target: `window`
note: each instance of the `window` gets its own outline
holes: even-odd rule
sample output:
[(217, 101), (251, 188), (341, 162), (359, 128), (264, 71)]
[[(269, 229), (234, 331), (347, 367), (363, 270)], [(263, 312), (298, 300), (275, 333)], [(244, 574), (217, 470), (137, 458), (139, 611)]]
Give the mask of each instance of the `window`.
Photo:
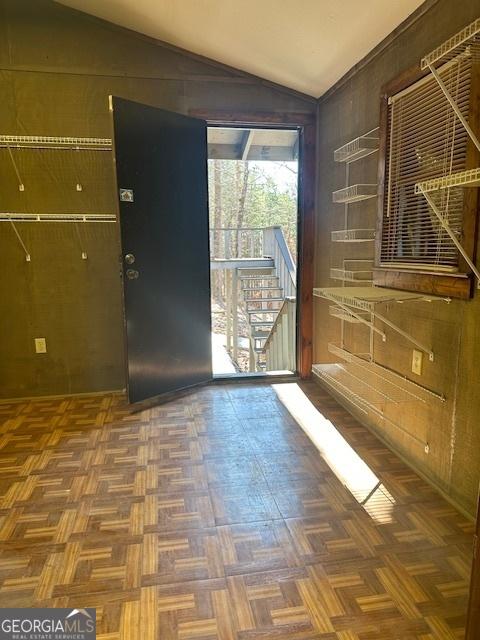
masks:
[[(415, 184), (479, 166), (478, 153), (433, 76), (429, 74), (407, 86), (394, 85), (394, 91), (386, 91), (383, 100), (383, 148), (380, 157), (380, 174), (383, 178), (383, 190), (379, 212), (379, 231), (376, 252), (375, 284), (468, 298), (471, 284), (466, 276), (468, 269), (453, 242), (421, 193), (416, 193)], [(430, 196), (471, 256), (474, 249), (474, 225), (477, 207), (477, 190), (453, 187), (434, 191)], [(462, 54), (442, 66), (436, 71), (472, 128), (478, 124), (474, 120), (476, 95), (478, 91), (479, 65), (474, 55)]]

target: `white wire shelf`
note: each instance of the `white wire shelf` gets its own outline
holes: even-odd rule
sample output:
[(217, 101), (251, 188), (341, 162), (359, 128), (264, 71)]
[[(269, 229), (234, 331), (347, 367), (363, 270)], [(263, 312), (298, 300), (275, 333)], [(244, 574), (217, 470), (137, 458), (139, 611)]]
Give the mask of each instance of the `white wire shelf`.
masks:
[(376, 197), (377, 195), (377, 184), (356, 184), (333, 192), (332, 197), (334, 203), (348, 203), (360, 201)]
[(421, 69), (423, 70), (442, 61), (445, 62), (455, 56), (466, 50), (467, 47), (478, 42), (480, 33), (480, 18), (470, 24), (462, 30), (447, 40), (421, 59)]
[(50, 136), (40, 136), (10, 135), (0, 134), (0, 148), (4, 148), (8, 147), (12, 148), (61, 149), (67, 149), (79, 150), (83, 149), (112, 150), (112, 140), (108, 138), (78, 137)]
[(375, 239), (375, 229), (358, 229), (346, 229), (334, 231), (331, 232), (331, 242), (349, 243), (370, 242)]
[(349, 363), (321, 364), (313, 365), (312, 372), (325, 381), (336, 390), (340, 391), (348, 400), (375, 411), (382, 415), (386, 405), (390, 403), (396, 405), (412, 402), (427, 402), (419, 394), (415, 395), (386, 379), (368, 377), (363, 367), (354, 362)]
[(69, 223), (74, 222), (116, 222), (116, 214), (101, 214), (91, 213), (87, 214), (77, 213), (66, 213), (62, 214), (52, 213), (36, 213), (38, 214), (28, 213), (0, 212), (0, 222), (65, 222)]
[(395, 423), (384, 415), (384, 409), (391, 400), (386, 397), (376, 390), (367, 385), (354, 374), (348, 371), (345, 366), (334, 364), (314, 364), (312, 367), (312, 373), (328, 388), (336, 395), (345, 399), (349, 404), (354, 406), (360, 411), (367, 415), (371, 413), (379, 417), (387, 424), (402, 432), (407, 437), (414, 441), (424, 449), (429, 444), (403, 427)]
[(419, 194), (456, 187), (465, 187), (474, 188), (480, 186), (480, 168), (475, 168), (442, 176), (418, 183), (415, 184), (415, 193)]
[(377, 151), (379, 147), (379, 138), (369, 134), (365, 134), (354, 139), (334, 151), (334, 160), (337, 162), (345, 162), (350, 163), (365, 157)]
[(314, 296), (324, 298), (333, 302), (343, 304), (358, 310), (370, 312), (374, 312), (376, 304), (390, 302), (398, 302), (400, 303), (417, 300), (422, 300), (426, 301), (439, 300), (450, 302), (450, 298), (443, 298), (436, 296), (431, 296), (419, 293), (373, 286), (371, 287), (336, 287), (314, 288), (313, 293)]
[[(394, 302), (401, 303), (414, 300), (433, 301), (433, 300), (451, 302), (450, 298), (442, 298), (435, 296), (428, 296), (424, 294), (372, 286), (370, 287), (350, 287), (316, 288), (312, 291), (314, 296), (323, 298), (333, 303), (352, 314), (362, 323), (381, 336), (382, 340), (386, 341), (386, 333), (375, 325), (375, 319), (377, 319), (426, 353), (432, 362), (434, 358), (434, 353), (430, 347), (417, 339), (380, 313), (376, 308), (379, 303)], [(372, 320), (365, 319), (358, 311), (365, 311), (372, 314)]]
[(354, 282), (367, 283), (372, 282), (373, 278), (373, 261), (366, 259), (345, 259), (341, 268), (330, 268), (330, 277), (337, 280)]
[[(371, 360), (369, 354), (354, 354), (337, 344), (329, 342), (328, 351), (351, 365), (361, 369), (372, 376), (371, 380), (375, 380), (375, 386), (385, 384), (387, 389), (391, 387), (398, 390), (401, 394), (405, 394), (405, 402), (409, 399), (416, 400), (427, 403), (430, 398), (434, 398), (445, 403), (445, 396), (437, 393), (425, 387), (390, 369)], [(391, 392), (395, 394), (398, 392)]]
[(378, 395), (373, 395), (369, 389), (356, 389), (352, 388), (351, 380), (341, 367), (336, 364), (314, 364), (312, 367), (312, 373), (333, 390), (364, 413), (367, 414), (371, 411), (382, 416), (384, 414), (381, 408), (382, 402), (379, 407), (375, 405), (379, 400)]
[(344, 281), (355, 282), (367, 283), (373, 281), (373, 270), (356, 270), (336, 268), (330, 268), (330, 278), (332, 279)]
[[(330, 316), (334, 317), (341, 320), (354, 324), (360, 324), (362, 321), (355, 315), (354, 315), (348, 310), (336, 305), (331, 305), (329, 308), (329, 312)], [(369, 314), (363, 312), (358, 315), (366, 321), (370, 320), (369, 319)]]

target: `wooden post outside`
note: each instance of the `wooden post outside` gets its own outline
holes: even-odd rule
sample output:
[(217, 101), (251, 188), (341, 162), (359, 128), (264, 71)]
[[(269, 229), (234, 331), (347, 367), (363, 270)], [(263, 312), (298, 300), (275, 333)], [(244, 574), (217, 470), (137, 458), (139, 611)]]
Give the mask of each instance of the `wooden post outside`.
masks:
[(254, 372), (256, 371), (255, 360), (255, 353), (253, 347), (253, 339), (250, 339), (249, 344), (249, 372)]
[(225, 298), (226, 320), (226, 348), (229, 353), (232, 345), (231, 336), (231, 316), (232, 306), (231, 283), (231, 270), (226, 268), (225, 273)]
[(232, 353), (234, 361), (237, 362), (238, 358), (238, 338), (239, 340), (238, 331), (238, 269), (232, 269), (232, 323), (233, 345), (233, 351)]

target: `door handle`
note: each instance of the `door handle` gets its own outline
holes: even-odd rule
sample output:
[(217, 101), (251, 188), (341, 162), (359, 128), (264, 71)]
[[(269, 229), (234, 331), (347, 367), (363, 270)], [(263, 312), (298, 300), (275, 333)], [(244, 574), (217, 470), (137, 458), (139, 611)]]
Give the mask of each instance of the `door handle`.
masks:
[(127, 253), (124, 258), (126, 263), (130, 265), (134, 263), (135, 261), (135, 257), (133, 254), (129, 253)]
[(139, 277), (139, 273), (137, 270), (131, 269), (127, 269), (126, 272), (127, 279), (132, 280), (134, 280), (138, 278)]

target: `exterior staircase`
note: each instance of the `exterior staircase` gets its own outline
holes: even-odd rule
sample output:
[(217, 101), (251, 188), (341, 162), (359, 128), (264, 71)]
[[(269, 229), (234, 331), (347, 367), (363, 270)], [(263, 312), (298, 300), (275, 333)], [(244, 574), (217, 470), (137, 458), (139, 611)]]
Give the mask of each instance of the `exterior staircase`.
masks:
[(249, 368), (251, 372), (270, 370), (280, 371), (294, 371), (296, 366), (295, 352), (296, 348), (296, 269), (280, 225), (263, 228), (214, 228), (210, 229), (211, 265), (212, 271), (220, 270), (224, 275), (226, 310), (226, 345), (234, 360), (238, 354), (238, 309), (240, 305), (249, 321)]
[(262, 371), (266, 369), (265, 345), (284, 301), (284, 291), (280, 285), (279, 278), (274, 267), (266, 269), (239, 269), (239, 277), (244, 309), (248, 319), (250, 330), (250, 371)]

